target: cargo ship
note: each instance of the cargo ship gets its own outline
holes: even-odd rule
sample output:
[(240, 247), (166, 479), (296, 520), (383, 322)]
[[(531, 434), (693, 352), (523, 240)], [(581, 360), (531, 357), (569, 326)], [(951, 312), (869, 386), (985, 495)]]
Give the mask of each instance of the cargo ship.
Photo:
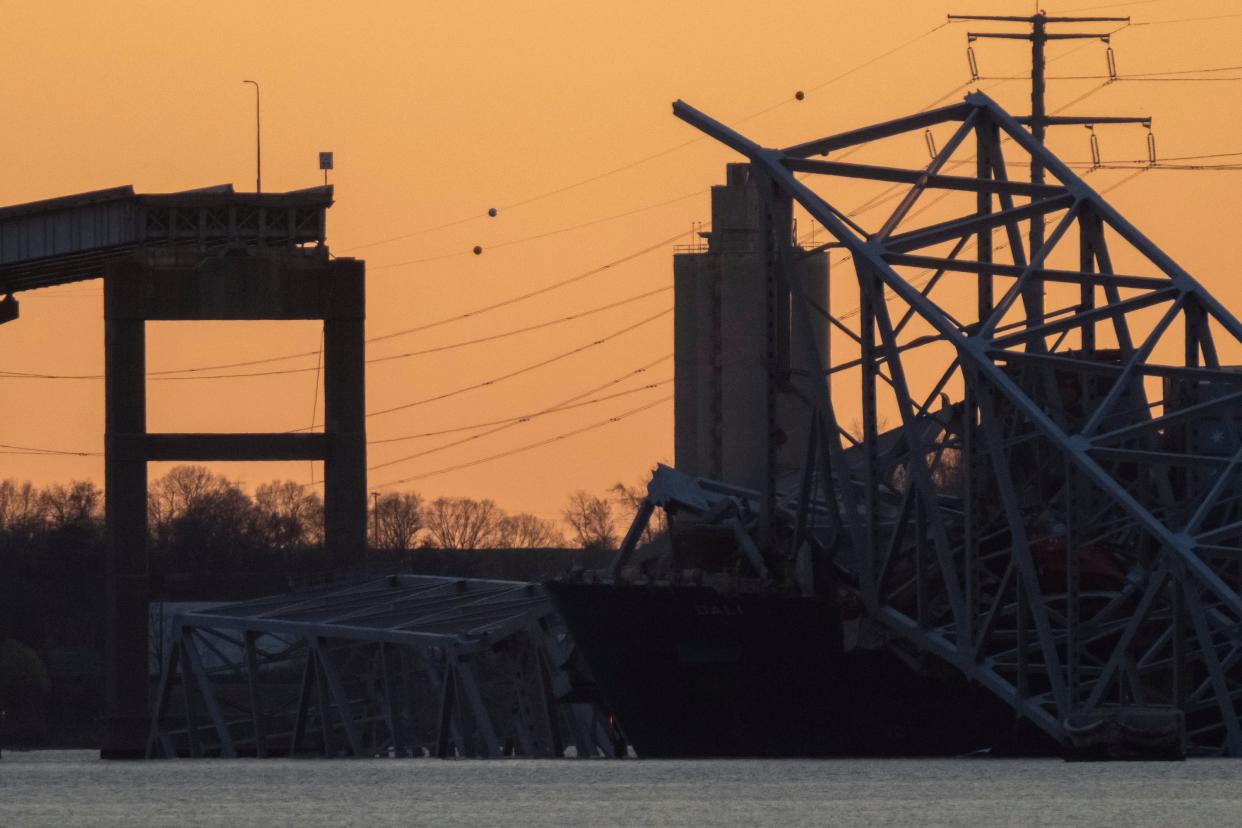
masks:
[(662, 582), (628, 583), (570, 578), (545, 585), (598, 686), (600, 699), (640, 758), (895, 756), (958, 755), (986, 749), (1003, 750), (1015, 740), (1015, 718), (1012, 709), (947, 672), (940, 676), (919, 673), (883, 646), (870, 648), (845, 640), (862, 622), (843, 619), (840, 605), (827, 599), (765, 592), (719, 592), (707, 586)]
[(648, 502), (668, 511), (672, 519), (662, 537), (607, 571), (580, 571), (545, 585), (589, 673), (600, 704), (609, 711), (638, 756), (646, 758), (900, 756), (960, 755), (977, 751), (1052, 753), (1057, 748), (1028, 726), (1018, 724), (1013, 710), (992, 694), (972, 686), (951, 666), (906, 650), (866, 616), (847, 582), (829, 570), (814, 575), (815, 584), (801, 584), (795, 571), (769, 572), (767, 578), (747, 577), (746, 554), (732, 527), (741, 526), (753, 494), (659, 467), (649, 486)]

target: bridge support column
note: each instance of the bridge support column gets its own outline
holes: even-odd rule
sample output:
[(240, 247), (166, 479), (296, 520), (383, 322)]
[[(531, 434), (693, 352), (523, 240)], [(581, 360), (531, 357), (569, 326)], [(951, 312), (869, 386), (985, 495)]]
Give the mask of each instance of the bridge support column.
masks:
[[(145, 327), (142, 320), (115, 316), (105, 311), (105, 450), (106, 454), (105, 475), (107, 555), (105, 567), (105, 712), (102, 758), (142, 758), (148, 714), (146, 702), (148, 673), (147, 544), (147, 470), (145, 460), (133, 452), (134, 437), (146, 431), (145, 376)], [(105, 296), (115, 293), (116, 281), (105, 279)]]
[[(105, 661), (105, 732), (100, 754), (104, 758), (141, 758), (145, 752), (150, 671), (148, 640), (149, 581), (147, 507), (147, 463), (151, 461), (237, 461), (324, 460), (325, 541), (334, 569), (358, 565), (365, 555), (367, 512), (364, 355), (365, 266), (363, 262), (300, 251), (279, 256), (223, 256), (194, 267), (154, 267), (137, 260), (112, 264), (104, 275), (106, 392), (105, 485), (107, 535)], [(145, 323), (149, 320), (298, 320), (324, 320), (324, 434), (147, 434), (146, 427), (145, 370)]]

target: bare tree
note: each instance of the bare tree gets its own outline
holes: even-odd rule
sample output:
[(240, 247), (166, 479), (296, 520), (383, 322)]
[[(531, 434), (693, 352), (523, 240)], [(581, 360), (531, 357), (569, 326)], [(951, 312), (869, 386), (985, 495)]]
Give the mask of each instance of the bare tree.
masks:
[(498, 524), (498, 545), (505, 548), (547, 548), (564, 546), (565, 540), (563, 535), (554, 522), (526, 513), (519, 513), (501, 518)]
[(373, 548), (403, 551), (413, 548), (416, 537), (423, 526), (423, 499), (415, 493), (391, 493), (379, 497), (373, 506), (371, 525), (371, 541)]
[(563, 512), (564, 521), (571, 527), (577, 544), (585, 549), (615, 549), (617, 545), (616, 532), (613, 523), (612, 504), (607, 498), (594, 496), (582, 490), (577, 490), (570, 496), (568, 504)]
[(56, 484), (49, 485), (41, 494), (41, 500), (47, 519), (58, 525), (63, 525), (96, 521), (102, 517), (102, 492), (90, 481), (73, 481), (67, 486)]
[(28, 481), (20, 484), (13, 480), (7, 479), (0, 482), (0, 528), (16, 535), (27, 535), (37, 530), (45, 521), (45, 505), (38, 491)]
[(256, 526), (260, 539), (268, 548), (284, 550), (303, 548), (316, 545), (322, 541), (323, 507), (320, 497), (297, 482), (287, 481), (276, 481), (258, 486), (254, 497)]
[(499, 537), (498, 529), (503, 513), (492, 500), (475, 500), (468, 498), (441, 498), (431, 502), (423, 511), (423, 524), (428, 534), (427, 546), (455, 550), (492, 548), (498, 545)]
[(161, 528), (169, 526), (174, 519), (186, 513), (194, 504), (222, 491), (230, 485), (228, 480), (213, 473), (204, 466), (175, 466), (150, 485), (148, 495), (148, 519), (151, 530), (158, 535)]
[(158, 545), (167, 547), (173, 545), (202, 564), (209, 565), (209, 559), (216, 563), (223, 556), (243, 554), (242, 550), (250, 546), (255, 534), (255, 509), (253, 501), (237, 484), (200, 466), (177, 466), (151, 486), (148, 496), (148, 512), (151, 531)]

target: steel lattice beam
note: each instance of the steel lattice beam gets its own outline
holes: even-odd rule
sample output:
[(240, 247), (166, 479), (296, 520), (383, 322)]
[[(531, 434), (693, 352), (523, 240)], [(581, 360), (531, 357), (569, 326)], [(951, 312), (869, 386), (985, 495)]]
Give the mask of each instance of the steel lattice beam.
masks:
[[(1208, 292), (988, 96), (973, 92), (962, 103), (782, 149), (766, 148), (680, 101), (674, 114), (749, 159), (753, 168), (824, 227), (854, 261), (860, 303), (854, 329), (834, 318), (858, 358), (822, 366), (826, 376), (859, 377), (859, 385), (838, 380), (809, 402), (816, 437), (795, 500), (801, 536), (812, 474), (818, 473), (819, 508), (839, 524), (822, 542), (838, 545), (873, 619), (903, 636), (912, 648), (937, 655), (997, 695), (1056, 740), (1070, 743), (1077, 725), (1126, 706), (1182, 710), (1192, 750), (1242, 756), (1238, 706), (1242, 689), (1242, 439), (1239, 435), (1239, 375), (1221, 366), (1222, 355), (1242, 355), (1242, 325)], [(953, 136), (925, 168), (911, 169), (807, 159), (945, 123)], [(833, 189), (845, 181), (882, 181), (909, 188), (872, 231), (847, 218)], [(931, 190), (976, 196), (969, 208), (932, 223), (918, 223), (917, 200)], [(1010, 180), (1004, 144), (1056, 182)], [(836, 409), (862, 401), (862, 439), (845, 439)], [(796, 314), (826, 313), (801, 293), (782, 262)], [(881, 434), (877, 399), (881, 391), (901, 425)], [(965, 313), (955, 278), (978, 298)], [(915, 285), (910, 268), (936, 270), (931, 280)], [(1002, 258), (992, 232), (1002, 230), (1010, 251)], [(968, 162), (975, 176), (950, 175), (951, 168)], [(1030, 250), (1024, 248), (1022, 228), (1037, 227)], [(1067, 297), (1045, 308), (1047, 296)]]
[[(566, 669), (572, 646), (540, 585), (522, 582), (396, 575), (345, 585), (230, 604), (177, 615), (162, 670), (147, 741), (147, 757), (306, 754), (397, 757), (413, 755), (498, 757), (519, 751), (528, 756), (562, 756), (562, 707), (578, 733), (578, 756), (612, 755), (616, 745), (601, 709), (590, 700), (563, 701), (572, 694), (575, 680)], [(497, 704), (496, 695), (501, 686), (517, 696), (541, 699), (537, 705)], [(180, 712), (172, 691), (181, 684)]]

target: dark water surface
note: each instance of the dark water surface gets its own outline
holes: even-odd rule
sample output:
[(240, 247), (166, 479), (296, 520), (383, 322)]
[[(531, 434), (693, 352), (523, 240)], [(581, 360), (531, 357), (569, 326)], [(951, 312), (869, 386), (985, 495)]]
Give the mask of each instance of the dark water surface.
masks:
[(57, 751), (32, 753), (5, 752), (0, 764), (0, 826), (57, 825), (151, 826), (158, 825), (332, 825), (679, 825), (1040, 826), (1048, 825), (1225, 827), (1242, 825), (1242, 760), (1202, 760), (1179, 763), (1068, 764), (1055, 760), (640, 761), (220, 760), (117, 763), (100, 761), (90, 752)]

